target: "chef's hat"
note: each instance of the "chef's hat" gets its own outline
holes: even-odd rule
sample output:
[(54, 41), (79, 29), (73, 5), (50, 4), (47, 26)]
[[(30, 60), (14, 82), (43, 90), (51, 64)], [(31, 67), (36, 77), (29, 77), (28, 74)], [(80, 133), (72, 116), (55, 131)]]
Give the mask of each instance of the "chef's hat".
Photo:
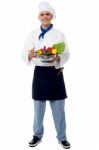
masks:
[(53, 19), (57, 18), (56, 17), (55, 11), (53, 7), (48, 3), (44, 1), (42, 1), (39, 5), (39, 12), (46, 11), (50, 12), (53, 16)]

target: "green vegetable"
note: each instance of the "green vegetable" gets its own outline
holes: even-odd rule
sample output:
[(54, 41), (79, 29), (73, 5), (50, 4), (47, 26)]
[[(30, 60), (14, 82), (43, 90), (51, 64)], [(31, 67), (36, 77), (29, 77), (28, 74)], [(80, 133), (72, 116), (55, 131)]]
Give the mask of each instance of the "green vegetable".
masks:
[(57, 53), (60, 54), (64, 51), (65, 47), (65, 43), (64, 42), (60, 42), (60, 43), (55, 44), (54, 43), (53, 48), (57, 49)]

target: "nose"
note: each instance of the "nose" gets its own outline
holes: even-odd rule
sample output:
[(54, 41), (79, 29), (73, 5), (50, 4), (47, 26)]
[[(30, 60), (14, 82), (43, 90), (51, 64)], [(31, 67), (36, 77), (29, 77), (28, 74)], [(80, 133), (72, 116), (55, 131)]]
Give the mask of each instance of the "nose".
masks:
[(46, 19), (47, 17), (47, 15), (44, 15), (43, 18)]
[(45, 16), (47, 16), (47, 14), (42, 15)]

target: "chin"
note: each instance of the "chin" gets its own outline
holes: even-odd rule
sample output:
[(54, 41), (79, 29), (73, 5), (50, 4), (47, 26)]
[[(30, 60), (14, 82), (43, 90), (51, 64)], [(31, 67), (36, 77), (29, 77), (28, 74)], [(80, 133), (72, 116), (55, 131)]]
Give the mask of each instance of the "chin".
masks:
[(48, 22), (42, 24), (45, 25), (45, 26), (51, 24)]

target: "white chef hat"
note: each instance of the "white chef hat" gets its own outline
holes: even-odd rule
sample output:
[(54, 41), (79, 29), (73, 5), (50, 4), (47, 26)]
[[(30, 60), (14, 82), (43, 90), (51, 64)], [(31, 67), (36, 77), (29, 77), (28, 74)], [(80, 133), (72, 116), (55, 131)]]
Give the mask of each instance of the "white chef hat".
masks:
[(53, 16), (53, 20), (54, 19), (56, 18), (56, 14), (54, 9), (50, 4), (45, 1), (43, 1), (39, 4), (38, 9), (39, 7), (39, 12), (46, 11), (50, 12)]

